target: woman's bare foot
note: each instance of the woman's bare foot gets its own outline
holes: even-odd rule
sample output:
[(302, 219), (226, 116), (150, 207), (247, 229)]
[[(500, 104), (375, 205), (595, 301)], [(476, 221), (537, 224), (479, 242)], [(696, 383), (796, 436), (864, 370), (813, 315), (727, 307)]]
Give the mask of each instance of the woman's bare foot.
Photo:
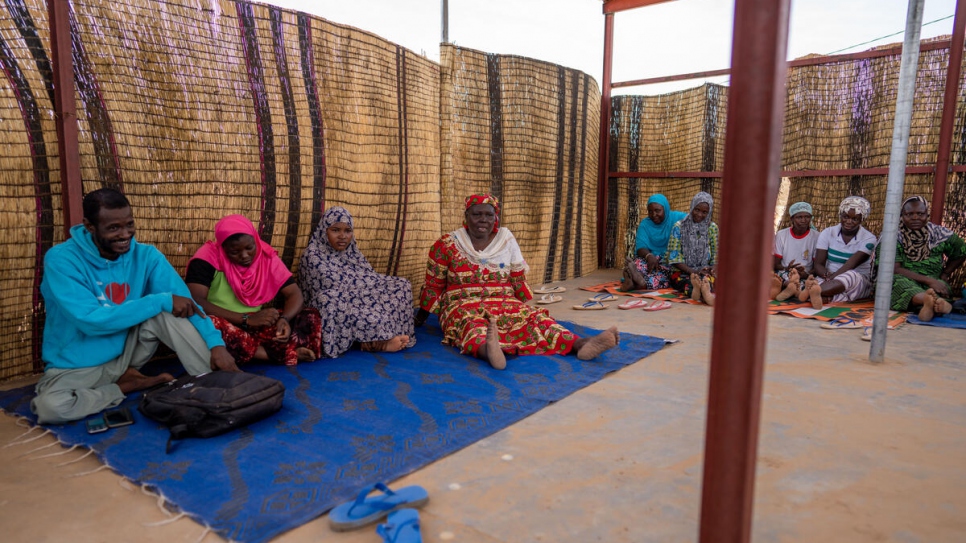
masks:
[(710, 306), (714, 306), (715, 296), (712, 292), (710, 280), (706, 278), (702, 278), (700, 285), (700, 289), (701, 299), (704, 303)]
[(134, 368), (128, 368), (116, 383), (123, 394), (128, 394), (135, 391), (147, 389), (156, 385), (172, 381), (175, 379), (171, 374), (163, 373), (157, 376), (146, 376)]
[(691, 299), (695, 301), (701, 301), (701, 293), (700, 289), (701, 281), (701, 276), (695, 272), (690, 275), (691, 287), (692, 285)]
[(934, 315), (939, 316), (946, 315), (952, 311), (952, 304), (942, 297), (937, 295), (937, 297), (933, 307), (934, 307)]
[(317, 359), (316, 355), (311, 349), (304, 347), (300, 347), (296, 349), (297, 359), (300, 361), (313, 361)]
[(823, 299), (822, 295), (821, 286), (816, 280), (808, 289), (808, 297), (813, 309), (817, 310), (821, 310), (823, 306)]
[(798, 296), (798, 300), (801, 302), (810, 301), (810, 293), (813, 286), (818, 284), (817, 280), (810, 274), (806, 279), (804, 289), (800, 289)]
[(499, 339), (499, 330), (497, 324), (497, 320), (495, 316), (489, 316), (489, 322), (487, 328), (486, 343), (485, 350), (481, 351), (481, 358), (485, 359), (495, 369), (504, 370), (506, 366), (506, 359), (501, 347)]
[(794, 296), (797, 296), (800, 292), (800, 277), (797, 271), (793, 269), (790, 273), (787, 285), (775, 298), (776, 300), (783, 301)]
[(604, 352), (618, 345), (619, 341), (619, 333), (616, 326), (613, 326), (608, 329), (595, 336), (588, 338), (581, 344), (577, 350), (577, 358), (581, 360), (590, 360), (595, 358)]
[(930, 288), (925, 292), (923, 305), (918, 314), (919, 321), (928, 322), (932, 320), (935, 314), (935, 307), (937, 300), (937, 296), (934, 290)]
[(769, 290), (769, 299), (776, 299), (778, 295), (782, 292), (782, 280), (777, 274), (773, 274), (770, 285)]
[(408, 335), (399, 335), (394, 337), (387, 341), (384, 348), (384, 352), (397, 352), (405, 348), (409, 342), (410, 339)]

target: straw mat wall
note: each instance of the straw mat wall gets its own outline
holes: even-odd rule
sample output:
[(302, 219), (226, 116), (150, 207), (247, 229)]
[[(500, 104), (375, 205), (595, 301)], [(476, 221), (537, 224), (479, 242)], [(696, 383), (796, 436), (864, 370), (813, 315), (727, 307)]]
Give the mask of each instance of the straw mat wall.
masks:
[[(139, 241), (156, 245), (182, 274), (190, 256), (213, 232), (214, 223), (225, 214), (240, 213), (250, 218), (293, 271), (324, 208), (342, 204), (353, 213), (358, 244), (378, 272), (404, 276), (420, 288), (428, 249), (440, 234), (459, 226), (465, 195), (483, 190), (496, 192), (505, 202), (504, 224), (513, 228), (532, 265), (532, 281), (573, 277), (596, 269), (594, 186), (600, 95), (595, 83), (583, 73), (532, 60), (448, 49), (446, 69), (376, 35), (303, 14), (241, 1), (78, 0), (70, 3), (83, 192), (106, 186), (119, 188), (133, 201)], [(0, 313), (0, 380), (38, 371), (44, 311), (39, 289), (44, 251), (64, 239), (46, 4), (40, 0), (7, 0), (0, 9), (0, 61), (6, 77), (0, 81), (0, 230), (0, 290), (4, 299)], [(445, 136), (452, 157), (441, 155), (441, 134)], [(441, 189), (441, 163), (447, 172)]]
[(584, 275), (596, 270), (596, 190), (600, 96), (596, 83), (585, 73), (555, 65), (521, 57), (490, 54), (443, 44), (441, 52), (441, 140), (442, 154), (441, 177), (442, 221), (444, 230), (453, 230), (462, 224), (465, 196), (485, 191), (498, 197), (501, 203), (501, 224), (512, 230), (532, 271), (527, 275), (531, 283), (550, 282)]
[[(782, 169), (789, 171), (888, 167), (900, 60), (898, 55), (793, 68), (788, 73), (782, 157)], [(613, 98), (614, 115), (611, 124), (611, 171), (665, 172), (670, 171), (720, 171), (723, 166), (723, 147), (727, 109), (727, 87), (706, 85), (697, 88), (659, 96), (623, 96)], [(609, 185), (607, 247), (606, 260), (609, 265), (623, 265), (628, 237), (646, 215), (646, 201), (653, 193), (664, 192), (674, 209), (687, 210), (696, 190), (710, 191), (719, 203), (720, 178), (686, 179), (679, 178), (657, 179), (613, 179)], [(814, 207), (814, 223), (819, 229), (838, 223), (838, 205), (845, 196), (857, 194), (869, 199), (873, 210), (863, 225), (877, 235), (881, 230), (887, 175), (836, 177), (790, 177), (787, 203), (806, 200)], [(935, 166), (949, 49), (939, 49), (920, 53), (907, 164), (911, 166)], [(966, 188), (962, 174), (951, 175), (945, 205), (944, 225), (966, 235)], [(953, 165), (966, 164), (966, 85), (960, 84), (951, 161)], [(934, 174), (906, 175), (904, 195), (919, 194), (931, 201)], [(787, 214), (779, 227), (789, 226)], [(778, 201), (779, 210), (786, 205)]]

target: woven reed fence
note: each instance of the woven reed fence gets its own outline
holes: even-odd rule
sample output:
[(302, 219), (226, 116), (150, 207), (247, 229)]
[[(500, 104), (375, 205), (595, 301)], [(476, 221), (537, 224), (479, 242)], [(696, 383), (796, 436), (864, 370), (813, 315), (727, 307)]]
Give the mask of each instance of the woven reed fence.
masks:
[(442, 153), (441, 180), (443, 230), (453, 230), (463, 222), (463, 198), (471, 192), (489, 192), (501, 199), (501, 224), (513, 230), (531, 269), (528, 277), (531, 283), (550, 282), (584, 275), (597, 269), (596, 226), (596, 203), (600, 110), (600, 93), (593, 79), (579, 71), (520, 57), (490, 54), (444, 44), (441, 51), (441, 149)]
[[(125, 191), (134, 206), (139, 241), (155, 244), (182, 274), (190, 256), (212, 233), (216, 220), (230, 212), (247, 215), (293, 270), (325, 206), (343, 205), (353, 213), (359, 245), (377, 271), (408, 277), (417, 290), (422, 282), (428, 248), (441, 233), (459, 226), (465, 195), (482, 190), (495, 191), (505, 202), (504, 224), (513, 228), (532, 265), (532, 280), (573, 277), (595, 269), (595, 176), (600, 94), (587, 75), (533, 60), (446, 49), (444, 67), (365, 31), (265, 5), (237, 2), (75, 0), (70, 6), (84, 193), (107, 185)], [(39, 371), (44, 312), (39, 290), (44, 252), (64, 237), (46, 5), (42, 0), (7, 0), (0, 9), (0, 59), (6, 78), (0, 80), (0, 263), (0, 351), (0, 380)], [(442, 136), (453, 157), (440, 154)]]
[[(898, 55), (789, 68), (783, 139), (782, 169), (789, 171), (888, 167), (900, 59)], [(612, 99), (610, 171), (665, 172), (722, 171), (725, 122), (727, 115), (727, 87), (707, 84), (699, 88), (658, 96), (623, 96)], [(665, 193), (674, 209), (687, 210), (692, 196), (699, 190), (709, 191), (719, 203), (720, 178), (623, 179), (609, 183), (606, 263), (610, 266), (623, 266), (627, 241), (646, 214), (646, 200), (655, 192)], [(779, 210), (796, 201), (809, 201), (814, 208), (814, 224), (821, 229), (838, 223), (838, 205), (845, 196), (856, 194), (869, 199), (873, 210), (863, 225), (877, 235), (881, 230), (888, 176), (789, 177), (787, 201), (778, 202)], [(937, 49), (920, 53), (907, 164), (911, 166), (934, 166), (936, 161), (949, 50)], [(961, 172), (950, 176), (942, 223), (965, 236), (966, 227), (966, 180)], [(966, 165), (966, 85), (961, 84), (957, 103), (951, 164)], [(914, 174), (905, 177), (905, 196), (920, 195), (931, 201), (934, 175)], [(786, 214), (779, 225), (783, 228), (789, 224)]]

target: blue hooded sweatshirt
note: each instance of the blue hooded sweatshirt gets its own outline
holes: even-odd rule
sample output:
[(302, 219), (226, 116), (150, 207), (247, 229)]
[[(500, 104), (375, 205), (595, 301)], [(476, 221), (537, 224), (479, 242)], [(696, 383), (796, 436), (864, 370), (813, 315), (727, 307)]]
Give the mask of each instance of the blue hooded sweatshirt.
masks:
[[(44, 277), (40, 288), (46, 304), (46, 319), (43, 336), (42, 357), (48, 368), (69, 369), (98, 366), (113, 359), (122, 353), (128, 330), (162, 312), (172, 312), (174, 294), (190, 298), (190, 293), (185, 283), (159, 250), (150, 245), (139, 244), (132, 238), (130, 250), (112, 261), (101, 256), (88, 230), (82, 224), (71, 227), (71, 238), (49, 250), (44, 259)], [(189, 319), (199, 332), (209, 348), (224, 345), (221, 334), (208, 319), (195, 315)]]

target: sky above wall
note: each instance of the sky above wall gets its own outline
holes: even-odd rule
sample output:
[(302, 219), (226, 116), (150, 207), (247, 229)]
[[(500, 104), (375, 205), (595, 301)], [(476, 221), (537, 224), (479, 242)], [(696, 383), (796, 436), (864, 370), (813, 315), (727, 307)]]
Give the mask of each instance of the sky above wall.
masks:
[[(457, 45), (492, 53), (512, 54), (546, 61), (587, 72), (600, 84), (602, 71), (604, 19), (601, 0), (449, 0), (449, 40)], [(729, 67), (734, 3), (729, 0), (679, 0), (615, 14), (613, 81), (622, 81), (725, 68)], [(792, 0), (788, 52), (789, 60), (809, 54), (849, 53), (861, 51), (880, 45), (902, 41), (908, 7), (907, 0)], [(441, 37), (441, 0), (273, 0), (266, 3), (309, 13), (334, 22), (362, 28), (438, 62)], [(956, 0), (925, 0), (921, 36), (925, 38), (951, 33)], [(704, 79), (614, 90), (614, 94), (657, 94), (700, 85)], [(710, 82), (727, 83), (728, 77), (709, 78)]]

